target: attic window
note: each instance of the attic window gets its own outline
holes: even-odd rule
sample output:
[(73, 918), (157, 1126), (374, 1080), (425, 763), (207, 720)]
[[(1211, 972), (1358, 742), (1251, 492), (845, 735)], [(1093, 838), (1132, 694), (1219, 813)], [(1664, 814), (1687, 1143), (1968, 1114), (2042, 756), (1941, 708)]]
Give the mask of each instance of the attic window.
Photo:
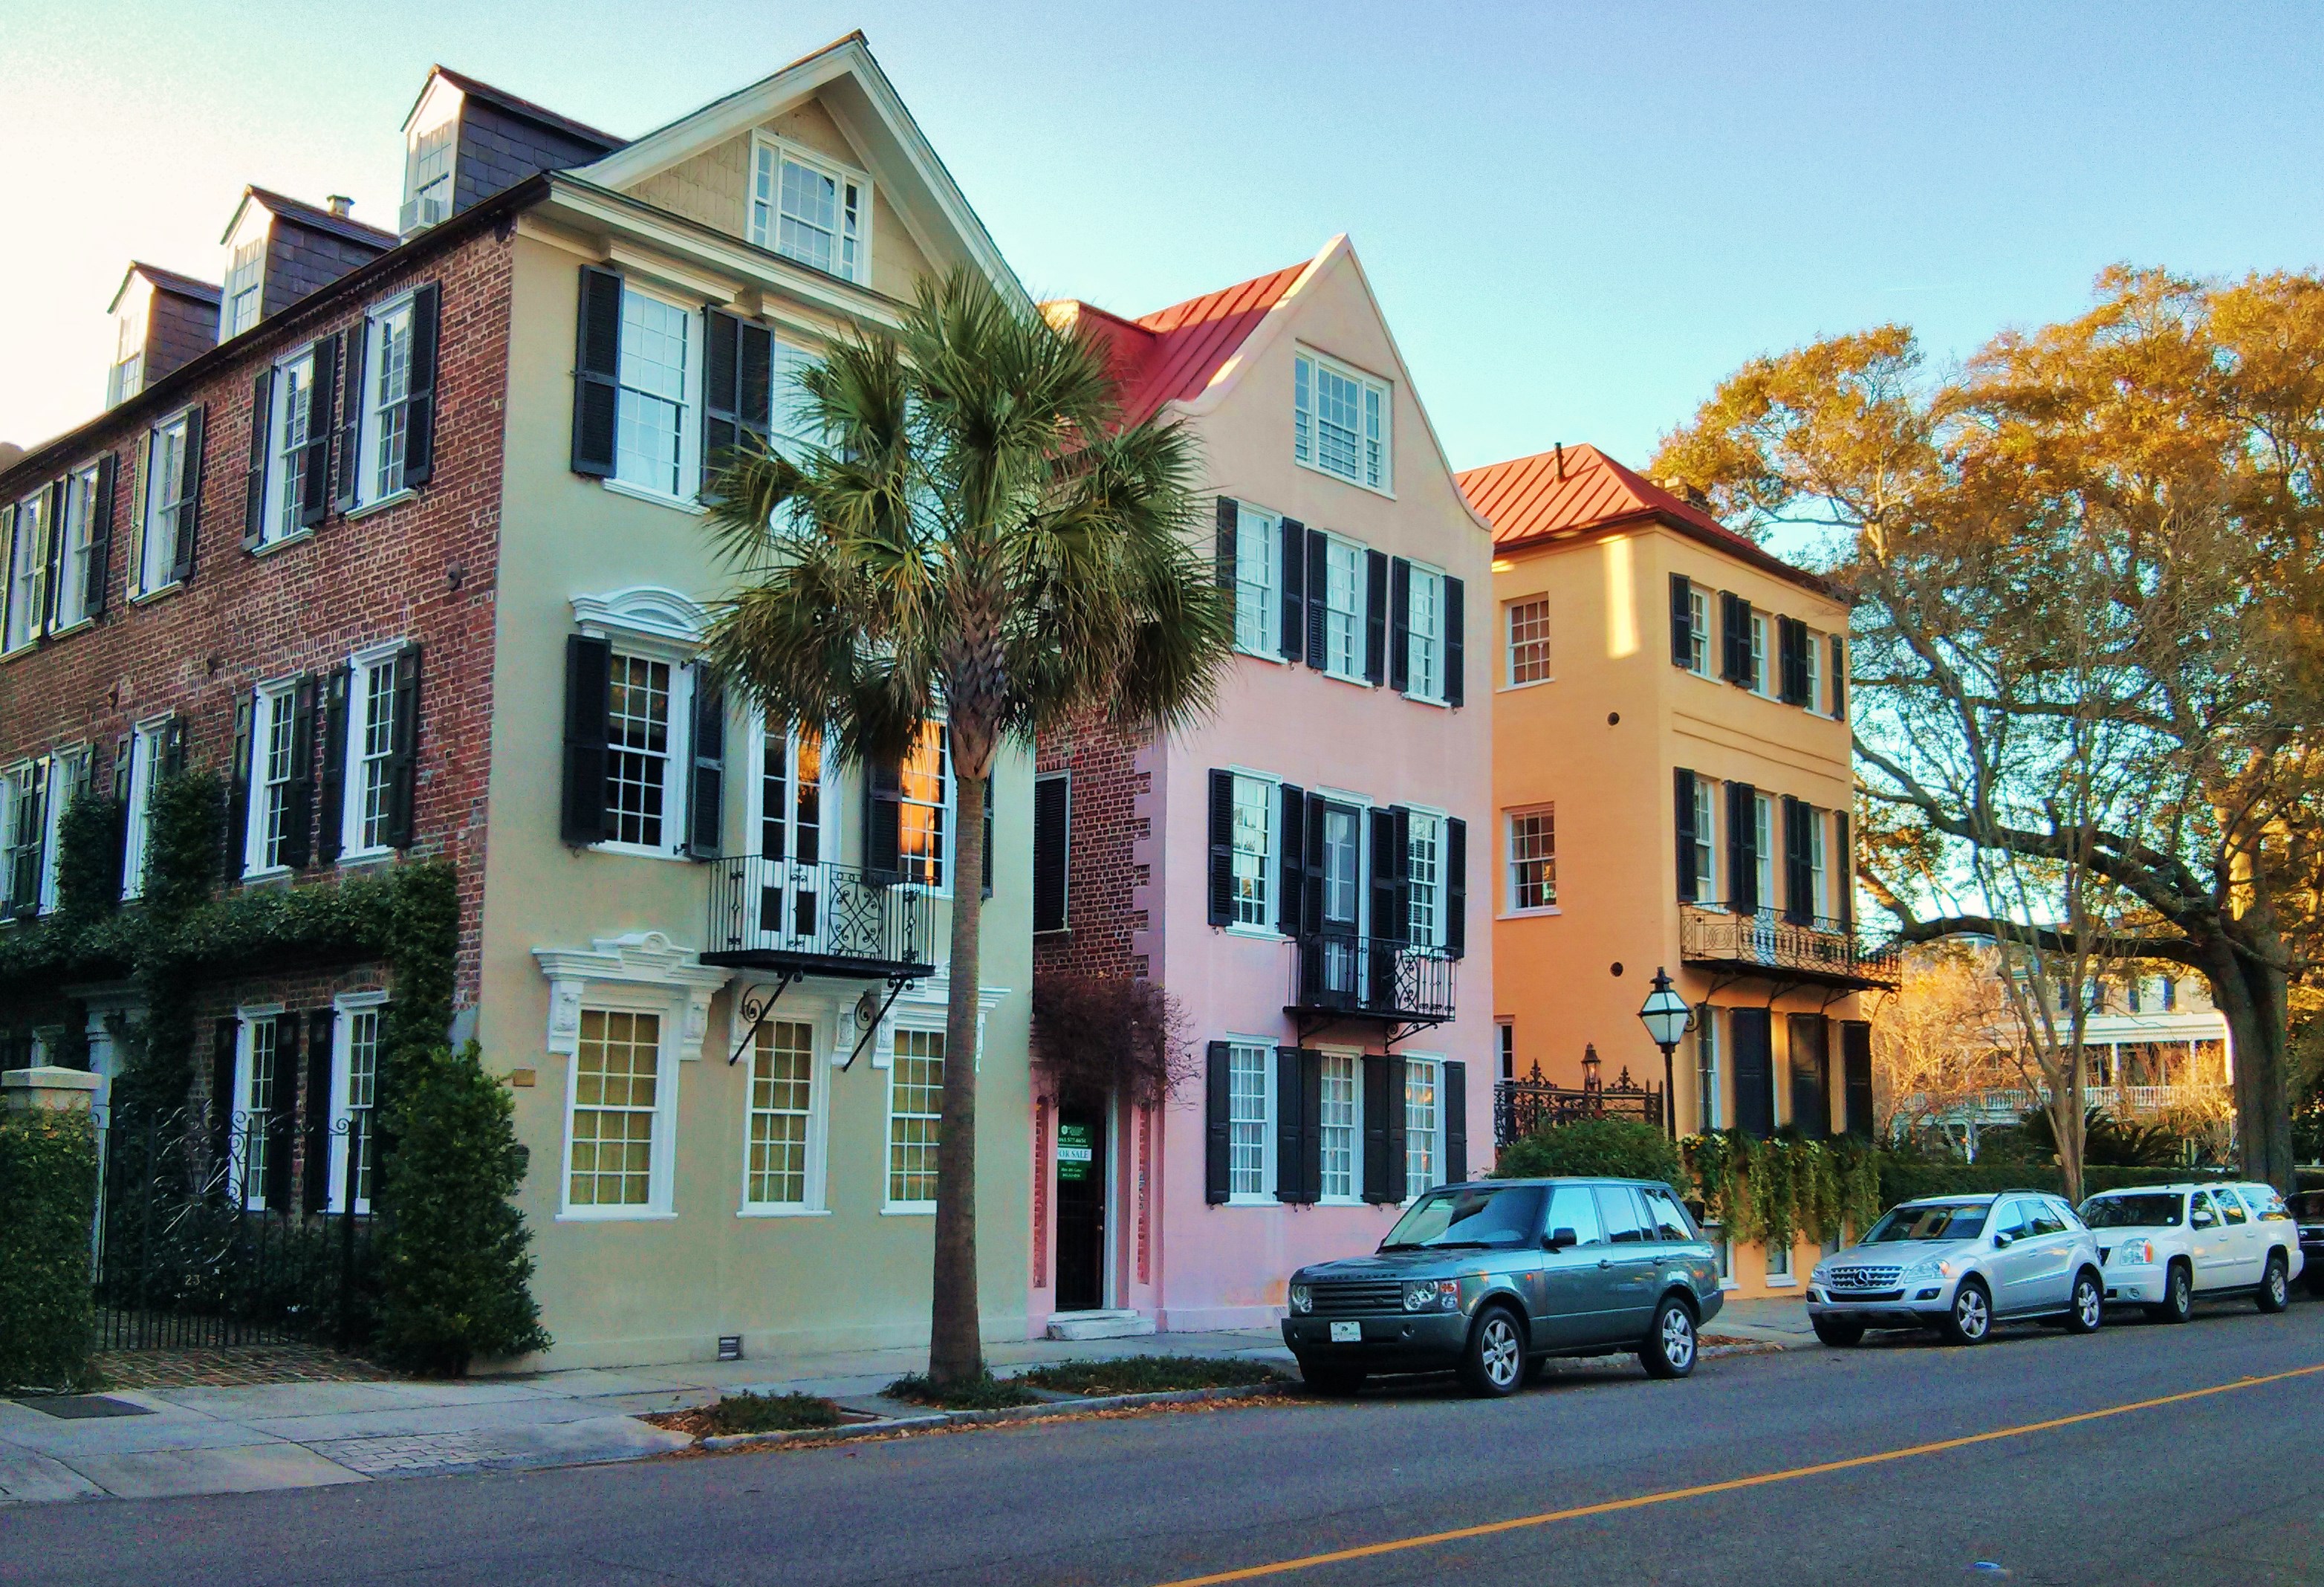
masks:
[(1317, 355), (1301, 351), (1295, 355), (1295, 461), (1383, 494), (1390, 490), (1390, 391), (1386, 383)]
[(869, 281), (871, 182), (864, 176), (788, 144), (763, 141), (757, 145), (751, 202), (751, 241), (828, 273), (862, 284)]
[(407, 195), (399, 217), (399, 231), (406, 235), (442, 222), (451, 215), (453, 196), (453, 167), (459, 122), (451, 118), (417, 135), (410, 147), (405, 187)]
[(263, 234), (235, 249), (225, 283), (221, 340), (231, 339), (256, 324), (261, 316), (263, 270), (266, 253), (266, 236)]

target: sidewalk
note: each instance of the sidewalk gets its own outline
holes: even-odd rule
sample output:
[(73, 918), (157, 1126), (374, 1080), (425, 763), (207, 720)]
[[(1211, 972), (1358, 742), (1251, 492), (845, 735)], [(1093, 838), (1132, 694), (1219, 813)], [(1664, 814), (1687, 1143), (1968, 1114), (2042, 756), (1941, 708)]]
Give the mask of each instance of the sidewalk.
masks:
[[(695, 1407), (737, 1390), (815, 1394), (888, 1418), (911, 1410), (878, 1394), (894, 1378), (926, 1368), (925, 1349), (898, 1349), (625, 1369), (592, 1369), (456, 1381), (298, 1382), (249, 1387), (140, 1389), (48, 1401), (0, 1399), (0, 1505), (101, 1497), (154, 1498), (318, 1486), (395, 1476), (632, 1460), (691, 1446), (693, 1439), (638, 1419), (644, 1413)], [(1274, 1328), (1069, 1342), (1038, 1340), (991, 1342), (987, 1358), (998, 1376), (1043, 1363), (1135, 1355), (1236, 1356), (1289, 1370), (1294, 1361)], [(1793, 1301), (1730, 1302), (1705, 1332), (1754, 1348), (1792, 1348), (1812, 1342), (1803, 1306)]]

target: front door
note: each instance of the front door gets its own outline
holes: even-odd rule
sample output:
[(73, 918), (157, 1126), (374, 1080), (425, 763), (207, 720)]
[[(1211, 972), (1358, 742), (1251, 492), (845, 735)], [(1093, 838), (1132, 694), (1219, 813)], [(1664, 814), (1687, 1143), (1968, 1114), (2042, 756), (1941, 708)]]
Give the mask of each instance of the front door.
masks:
[(1102, 1109), (1068, 1107), (1060, 1110), (1056, 1151), (1057, 1205), (1056, 1233), (1056, 1307), (1063, 1312), (1098, 1310), (1104, 1307), (1104, 1255), (1106, 1223), (1106, 1121)]

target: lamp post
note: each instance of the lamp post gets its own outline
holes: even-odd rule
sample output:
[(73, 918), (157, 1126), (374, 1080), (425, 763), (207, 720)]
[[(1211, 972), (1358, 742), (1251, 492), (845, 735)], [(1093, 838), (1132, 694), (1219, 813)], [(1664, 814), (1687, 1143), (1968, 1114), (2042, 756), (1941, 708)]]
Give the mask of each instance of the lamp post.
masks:
[(1693, 1022), (1693, 1011), (1675, 990), (1665, 968), (1658, 966), (1650, 992), (1638, 1013), (1652, 1040), (1660, 1047), (1665, 1066), (1665, 1086), (1663, 1093), (1666, 1129), (1674, 1140), (1676, 1137), (1674, 1090), (1674, 1050)]

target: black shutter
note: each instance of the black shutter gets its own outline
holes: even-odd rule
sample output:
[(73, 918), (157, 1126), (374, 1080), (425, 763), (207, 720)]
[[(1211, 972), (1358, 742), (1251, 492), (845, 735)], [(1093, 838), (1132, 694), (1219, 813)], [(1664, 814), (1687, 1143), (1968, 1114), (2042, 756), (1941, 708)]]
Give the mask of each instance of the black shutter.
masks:
[(1687, 576), (1674, 573), (1669, 577), (1671, 657), (1674, 665), (1691, 669), (1692, 663), (1692, 584)]
[(1318, 671), (1327, 669), (1328, 650), (1325, 635), (1328, 587), (1327, 560), (1328, 539), (1322, 531), (1311, 531), (1305, 535), (1306, 561), (1305, 582), (1307, 595), (1305, 613), (1306, 665)]
[(297, 1014), (284, 1013), (274, 1017), (275, 1038), (274, 1069), (269, 1112), (265, 1123), (267, 1148), (263, 1184), (265, 1204), (270, 1212), (291, 1212), (294, 1186), (292, 1168), (293, 1149), (296, 1140), (296, 1110), (301, 1020)]
[(1452, 817), (1446, 820), (1445, 893), (1445, 948), (1449, 956), (1457, 960), (1465, 955), (1468, 847), (1465, 819)]
[(1305, 874), (1306, 796), (1301, 789), (1286, 783), (1279, 789), (1278, 852), (1277, 855), (1277, 929), (1286, 937), (1297, 937), (1307, 926), (1305, 911)]
[(1386, 1056), (1367, 1054), (1362, 1056), (1362, 1115), (1361, 1192), (1363, 1200), (1375, 1204), (1402, 1200), (1400, 1190), (1391, 1192), (1391, 1176), (1403, 1167), (1401, 1160), (1391, 1161), (1388, 1137), (1390, 1107), (1388, 1059)]
[(1691, 769), (1674, 769), (1674, 775), (1677, 898), (1683, 902), (1698, 901), (1698, 882), (1694, 852), (1698, 840), (1695, 807), (1696, 779)]
[(1729, 1011), (1729, 1047), (1733, 1064), (1737, 1126), (1747, 1134), (1765, 1140), (1774, 1130), (1772, 1088), (1771, 1014), (1767, 1009), (1738, 1007)]
[(344, 663), (329, 675), (323, 688), (322, 762), (319, 772), (319, 812), (317, 855), (323, 864), (335, 863), (343, 849), (346, 760), (349, 737), (348, 713), (351, 695), (352, 668)]
[(1232, 828), (1233, 814), (1233, 773), (1213, 768), (1209, 773), (1208, 794), (1208, 923), (1224, 927), (1233, 922)]
[(312, 858), (311, 837), (314, 807), (314, 732), (318, 689), (315, 677), (302, 677), (295, 686), (291, 727), (290, 773), (285, 790), (283, 862), (293, 870), (304, 870)]
[(1319, 936), (1329, 928), (1324, 893), (1325, 860), (1324, 850), (1327, 801), (1320, 794), (1307, 793), (1302, 820), (1303, 834), (1301, 892), (1301, 912), (1305, 932)]
[(1833, 813), (1834, 829), (1834, 853), (1831, 865), (1840, 928), (1843, 933), (1853, 934), (1853, 873), (1849, 812), (1836, 809)]
[(108, 887), (115, 897), (120, 892), (124, 872), (127, 806), (136, 737), (134, 733), (120, 734), (115, 743), (110, 797), (113, 807), (108, 846)]
[(246, 690), (236, 697), (235, 706), (233, 758), (229, 784), (230, 793), (226, 842), (227, 857), (226, 880), (230, 883), (239, 879), (245, 867), (254, 743), (254, 697)]
[(307, 1015), (307, 1073), (304, 1110), (303, 1209), (309, 1213), (324, 1213), (329, 1205), (332, 1127), (331, 1092), (334, 1010), (321, 1008)]
[(1721, 592), (1720, 599), (1722, 616), (1722, 678), (1748, 688), (1754, 686), (1751, 659), (1751, 608), (1748, 601), (1727, 592)]
[(1846, 678), (1847, 650), (1845, 639), (1839, 634), (1830, 635), (1830, 662), (1831, 714), (1835, 718), (1845, 720), (1847, 716), (1847, 690)]
[(1377, 687), (1386, 682), (1389, 560), (1385, 553), (1371, 549), (1366, 552), (1365, 636), (1364, 678)]
[(346, 334), (320, 339), (314, 346), (309, 385), (307, 394), (307, 439), (301, 449), (301, 492), (297, 518), (300, 527), (310, 527), (322, 521), (331, 506), (330, 466), (333, 433), (333, 402), (338, 389), (338, 364)]
[(705, 332), (703, 404), (704, 428), (700, 463), (701, 482), (705, 487), (738, 446), (740, 438), (739, 417), (741, 410), (741, 318), (716, 308), (704, 309)]
[(1779, 694), (1784, 703), (1801, 706), (1811, 705), (1807, 678), (1809, 640), (1805, 623), (1796, 619), (1778, 616), (1777, 623), (1780, 662)]
[(412, 297), (410, 366), (407, 396), (402, 405), (405, 414), (405, 450), (399, 486), (407, 489), (429, 483), (433, 471), (433, 438), (440, 309), (440, 286), (432, 282), (419, 286)]
[(1443, 578), (1444, 701), (1450, 706), (1460, 707), (1465, 705), (1465, 580), (1448, 576)]
[(1276, 1068), (1276, 1197), (1280, 1203), (1311, 1203), (1315, 1197), (1307, 1188), (1305, 1170), (1303, 1119), (1305, 1093), (1301, 1081), (1301, 1052), (1296, 1047), (1277, 1047)]
[(343, 514), (355, 509), (360, 502), (363, 463), (361, 442), (364, 403), (364, 376), (371, 325), (367, 320), (348, 330), (341, 373), (333, 502), (334, 510)]
[(1225, 1204), (1231, 1195), (1231, 1045), (1223, 1041), (1211, 1041), (1206, 1048), (1205, 1119), (1205, 1202), (1211, 1204)]
[(234, 1095), (238, 1044), (238, 1021), (231, 1016), (218, 1020), (214, 1029), (210, 1099), (210, 1141), (213, 1163), (212, 1171), (232, 1197), (242, 1190), (232, 1158), (235, 1139), (235, 1119), (240, 1099)]
[(409, 848), (414, 841), (418, 761), (417, 743), (420, 723), (420, 648), (416, 644), (404, 647), (394, 659), (391, 751), (387, 771), (386, 841), (391, 847)]
[(197, 404), (186, 416), (185, 452), (180, 475), (180, 501), (175, 511), (171, 581), (182, 584), (191, 581), (196, 567), (205, 445), (205, 408)]
[(91, 536), (84, 611), (93, 619), (106, 613), (110, 550), (115, 519), (115, 494), (117, 486), (118, 454), (107, 453), (100, 459), (91, 509)]
[(1217, 499), (1215, 508), (1214, 577), (1217, 586), (1226, 592), (1225, 604), (1231, 623), (1236, 615), (1236, 589), (1239, 556), (1239, 503), (1232, 498), (1222, 496)]
[(54, 630), (61, 587), (64, 548), (68, 527), (69, 481), (60, 477), (49, 488), (50, 503), (46, 516), (47, 540), (43, 574), (43, 610), (39, 618), (38, 632), (44, 634)]
[(1388, 603), (1389, 617), (1388, 667), (1388, 686), (1400, 692), (1409, 692), (1410, 612), (1412, 580), (1412, 564), (1405, 558), (1393, 558), (1390, 562)]
[(763, 446), (769, 438), (771, 419), (774, 337), (770, 327), (748, 320), (742, 327), (739, 343), (739, 404), (736, 420), (742, 438)]
[(1831, 1077), (1827, 1044), (1827, 1021), (1821, 1014), (1793, 1013), (1787, 1019), (1787, 1038), (1791, 1086), (1791, 1123), (1794, 1129), (1812, 1139), (1826, 1139), (1831, 1134)]
[(989, 773), (984, 781), (982, 825), (982, 837), (981, 854), (981, 896), (989, 900), (994, 893), (994, 848), (993, 842), (995, 801), (993, 774)]
[(1748, 783), (1730, 781), (1727, 786), (1729, 905), (1737, 914), (1755, 913), (1762, 902), (1757, 897), (1756, 790)]
[(900, 764), (895, 761), (873, 760), (865, 764), (866, 809), (864, 868), (874, 884), (891, 885), (900, 880)]
[(1036, 778), (1034, 795), (1035, 845), (1033, 874), (1033, 930), (1037, 933), (1065, 931), (1069, 917), (1071, 775), (1060, 771)]
[(567, 844), (592, 844), (604, 839), (608, 749), (607, 739), (611, 651), (608, 641), (572, 634), (567, 638), (561, 835)]
[(1849, 1134), (1870, 1139), (1876, 1127), (1870, 1023), (1860, 1020), (1842, 1020), (1840, 1026), (1844, 1093), (1845, 1130)]
[(1280, 646), (1283, 658), (1296, 663), (1304, 658), (1306, 628), (1305, 604), (1306, 533), (1301, 522), (1286, 517), (1280, 524), (1281, 567), (1283, 584)]
[(1812, 877), (1807, 822), (1812, 819), (1812, 810), (1792, 796), (1783, 796), (1782, 815), (1784, 831), (1784, 918), (1794, 924), (1808, 924), (1814, 913), (1811, 892)]
[(1406, 909), (1400, 916), (1398, 909), (1401, 867), (1397, 864), (1397, 811), (1391, 807), (1374, 807), (1369, 812), (1370, 859), (1370, 936), (1379, 941), (1401, 943), (1404, 938)]
[(1454, 1184), (1464, 1182), (1469, 1177), (1465, 1061), (1445, 1061), (1442, 1066), (1442, 1102), (1445, 1140), (1443, 1181)]
[(257, 372), (254, 379), (245, 491), (245, 513), (241, 543), (244, 549), (254, 549), (263, 541), (267, 467), (272, 420), (272, 367), (267, 365)]
[(595, 266), (581, 267), (577, 319), (573, 430), (570, 467), (576, 473), (596, 477), (611, 476), (616, 470), (615, 438), (622, 313), (622, 277), (616, 272)]
[(1296, 1069), (1301, 1099), (1300, 1120), (1299, 1159), (1303, 1199), (1311, 1204), (1321, 1198), (1321, 1147), (1320, 1130), (1322, 1054), (1317, 1050), (1301, 1048), (1298, 1053)]
[(696, 671), (690, 740), (691, 772), (689, 789), (687, 853), (696, 860), (715, 860), (723, 849), (723, 795), (725, 736), (725, 716), (723, 689), (697, 665)]
[(1388, 1108), (1386, 1126), (1388, 1168), (1387, 1201), (1400, 1203), (1407, 1197), (1407, 1065), (1403, 1056), (1391, 1052), (1385, 1056), (1388, 1074)]

